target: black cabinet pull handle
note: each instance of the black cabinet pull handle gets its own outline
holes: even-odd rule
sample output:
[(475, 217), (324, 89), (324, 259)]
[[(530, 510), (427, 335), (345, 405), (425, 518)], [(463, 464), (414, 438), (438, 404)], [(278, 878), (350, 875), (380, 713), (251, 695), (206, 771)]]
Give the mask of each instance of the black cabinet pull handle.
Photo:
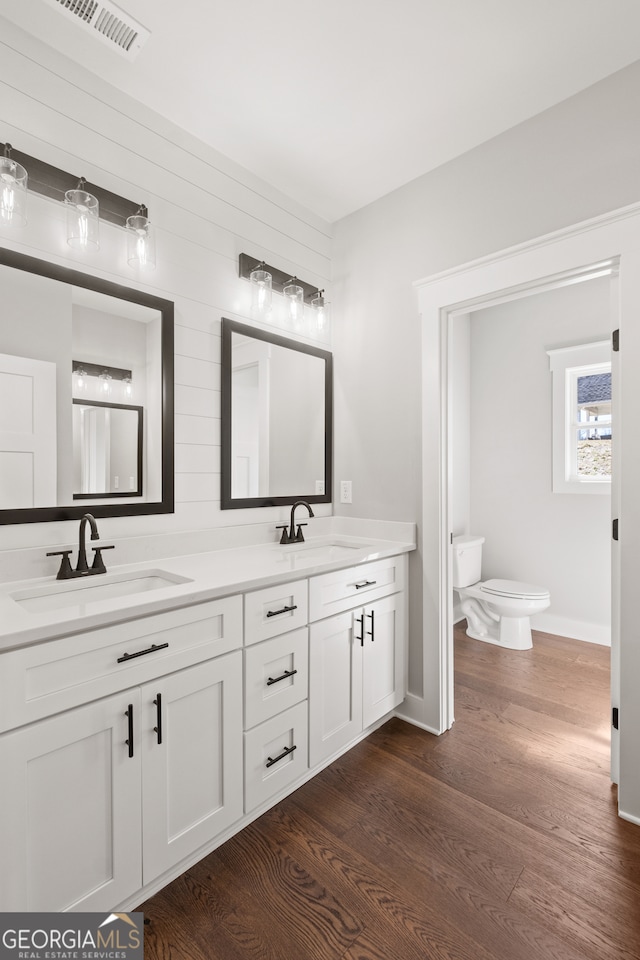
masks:
[(283, 613), (289, 612), (297, 609), (297, 605), (285, 605), (282, 609), (274, 611), (268, 611), (266, 615), (268, 618), (279, 615)]
[(152, 644), (150, 647), (132, 654), (125, 653), (123, 656), (117, 659), (117, 663), (121, 663), (131, 659), (143, 656), (168, 647), (170, 645), (166, 642), (158, 645)]
[(355, 619), (360, 625), (360, 636), (355, 638), (355, 639), (360, 641), (362, 647), (364, 644), (364, 614), (360, 617), (356, 617)]
[(268, 768), (290, 754), (297, 749), (297, 745), (294, 744), (292, 747), (287, 747), (285, 746), (283, 751), (280, 755), (275, 758), (268, 757), (265, 767)]
[(269, 677), (267, 681), (266, 685), (271, 685), (296, 674), (299, 670), (295, 669), (290, 671), (286, 669), (281, 676), (274, 678)]
[(157, 741), (158, 745), (162, 744), (162, 697), (159, 692), (153, 702), (157, 708), (157, 725), (153, 728), (157, 735)]
[(125, 714), (128, 719), (128, 738), (125, 742), (128, 746), (128, 754), (129, 758), (133, 758), (134, 754), (133, 718), (133, 705), (129, 704)]
[(374, 630), (375, 632), (374, 619), (374, 615), (375, 611), (372, 610), (371, 613), (365, 614), (371, 618), (371, 631), (367, 631), (367, 635), (371, 636), (371, 640), (373, 643), (375, 639)]
[(354, 585), (356, 589), (360, 589), (371, 585), (375, 585), (377, 581), (375, 580), (371, 581), (365, 580)]

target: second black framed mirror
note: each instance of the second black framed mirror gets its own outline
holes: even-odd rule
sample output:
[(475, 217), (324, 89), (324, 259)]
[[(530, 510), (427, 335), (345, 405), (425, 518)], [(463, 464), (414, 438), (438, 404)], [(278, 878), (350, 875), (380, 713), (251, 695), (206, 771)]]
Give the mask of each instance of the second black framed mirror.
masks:
[(226, 509), (283, 505), (300, 498), (312, 503), (331, 502), (333, 404), (332, 391), (333, 383), (332, 354), (328, 351), (295, 341), (277, 334), (225, 318), (222, 322), (222, 417), (221, 508)]

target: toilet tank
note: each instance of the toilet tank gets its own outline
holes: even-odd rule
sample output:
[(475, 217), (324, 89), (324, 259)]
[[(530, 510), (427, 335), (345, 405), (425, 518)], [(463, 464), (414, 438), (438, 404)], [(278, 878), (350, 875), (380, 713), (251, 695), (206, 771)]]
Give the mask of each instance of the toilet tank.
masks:
[(485, 538), (471, 535), (453, 536), (453, 587), (465, 587), (479, 582), (481, 578), (482, 545)]

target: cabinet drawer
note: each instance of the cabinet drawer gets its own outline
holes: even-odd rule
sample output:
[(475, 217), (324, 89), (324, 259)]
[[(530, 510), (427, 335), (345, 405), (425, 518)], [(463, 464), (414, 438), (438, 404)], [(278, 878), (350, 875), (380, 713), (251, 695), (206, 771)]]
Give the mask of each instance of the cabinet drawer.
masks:
[(250, 728), (272, 717), (302, 700), (306, 700), (308, 695), (308, 630), (306, 627), (245, 648), (245, 728)]
[(404, 554), (313, 577), (309, 580), (309, 621), (315, 621), (345, 611), (356, 606), (402, 590), (405, 586), (407, 560)]
[(245, 812), (249, 812), (278, 793), (305, 773), (308, 767), (307, 732), (307, 702), (305, 701), (245, 733)]
[(294, 582), (272, 586), (261, 590), (250, 592), (245, 595), (245, 644), (249, 645), (306, 625), (308, 605), (307, 600), (307, 579)]
[(240, 595), (194, 605), (11, 651), (3, 657), (0, 678), (0, 730), (6, 730), (41, 718), (225, 653), (242, 646), (242, 601)]

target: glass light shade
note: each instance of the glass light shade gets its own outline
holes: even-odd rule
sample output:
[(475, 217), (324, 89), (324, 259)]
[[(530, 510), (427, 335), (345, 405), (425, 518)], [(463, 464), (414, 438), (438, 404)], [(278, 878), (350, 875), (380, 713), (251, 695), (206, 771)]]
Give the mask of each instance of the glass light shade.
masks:
[(21, 226), (27, 223), (26, 212), (27, 185), (28, 175), (26, 169), (9, 157), (0, 157), (0, 223)]
[(112, 394), (112, 376), (106, 371), (99, 375), (99, 399), (108, 400)]
[(287, 314), (287, 319), (289, 323), (294, 329), (298, 329), (302, 326), (304, 310), (304, 289), (293, 281), (283, 287), (283, 294), (285, 299)]
[(86, 398), (89, 391), (88, 375), (84, 369), (80, 367), (76, 367), (73, 372), (72, 379), (72, 396), (79, 398)]
[(74, 189), (65, 192), (65, 203), (67, 211), (67, 242), (72, 248), (82, 250), (99, 247), (99, 203), (97, 198), (83, 189)]
[(315, 327), (318, 332), (326, 331), (329, 325), (330, 317), (330, 304), (323, 295), (325, 291), (318, 291), (318, 293), (311, 301), (311, 305), (314, 319)]
[(122, 399), (123, 403), (129, 404), (133, 402), (134, 394), (132, 381), (131, 377), (124, 377), (122, 381)]
[(154, 269), (156, 265), (155, 232), (148, 218), (141, 213), (127, 218), (126, 222), (127, 236), (127, 259), (130, 266)]
[(255, 269), (250, 274), (250, 278), (252, 293), (252, 315), (256, 318), (263, 318), (268, 316), (271, 310), (272, 304), (272, 275), (267, 271), (260, 269)]

